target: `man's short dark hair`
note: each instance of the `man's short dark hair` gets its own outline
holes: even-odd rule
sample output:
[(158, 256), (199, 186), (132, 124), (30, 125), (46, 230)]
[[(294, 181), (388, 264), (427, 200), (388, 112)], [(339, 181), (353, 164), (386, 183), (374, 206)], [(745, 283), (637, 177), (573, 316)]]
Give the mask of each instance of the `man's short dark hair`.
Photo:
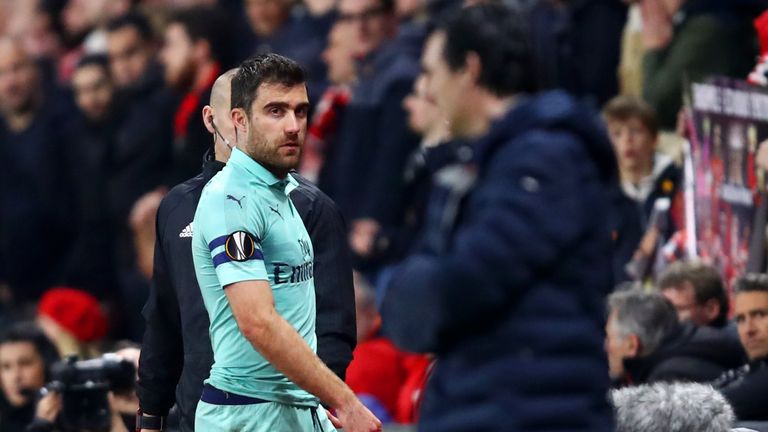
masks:
[(179, 10), (170, 16), (166, 25), (177, 24), (182, 26), (192, 42), (205, 41), (209, 44), (212, 59), (221, 61), (226, 49), (226, 35), (228, 34), (223, 28), (224, 19), (222, 15), (217, 9), (209, 7), (199, 6)]
[(96, 66), (100, 67), (109, 73), (109, 60), (107, 56), (103, 54), (89, 54), (82, 57), (78, 62), (75, 69), (79, 69), (90, 66)]
[(768, 294), (768, 274), (760, 273), (748, 273), (737, 279), (734, 285), (734, 293), (736, 294), (748, 292), (762, 292)]
[(659, 128), (655, 111), (650, 105), (639, 97), (626, 95), (619, 95), (607, 102), (602, 111), (603, 117), (606, 121), (627, 121), (633, 118), (638, 119), (649, 132), (654, 136), (658, 134)]
[(255, 56), (242, 62), (232, 80), (231, 87), (231, 108), (243, 108), (250, 118), (252, 105), (257, 96), (257, 92), (261, 84), (279, 84), (289, 87), (304, 83), (306, 80), (304, 71), (299, 64), (290, 59), (274, 53)]
[(682, 286), (686, 281), (692, 284), (694, 290), (696, 303), (701, 305), (712, 299), (716, 299), (720, 305), (720, 312), (711, 325), (718, 326), (726, 325), (729, 308), (729, 298), (721, 277), (718, 271), (713, 266), (697, 261), (691, 261), (689, 262), (676, 262), (671, 265), (664, 271), (660, 277), (657, 285), (661, 291), (669, 288)]
[(106, 29), (108, 33), (116, 32), (125, 28), (131, 28), (135, 29), (143, 41), (148, 42), (154, 38), (152, 27), (147, 17), (138, 11), (132, 11), (114, 18), (108, 22)]
[(48, 374), (52, 365), (59, 360), (59, 354), (55, 345), (51, 342), (37, 325), (31, 322), (20, 322), (12, 325), (0, 335), (0, 345), (12, 343), (30, 343), (34, 345), (36, 350), (43, 360), (45, 367), (46, 379), (48, 379)]
[(528, 31), (523, 14), (516, 9), (512, 9), (500, 3), (491, 2), (463, 8), (442, 23), (438, 23), (436, 30), (444, 32), (446, 39), (443, 56), (451, 70), (456, 71), (466, 66), (466, 56), (471, 52), (478, 54), (482, 68), (477, 84), (500, 97), (534, 90), (532, 50), (531, 52)]

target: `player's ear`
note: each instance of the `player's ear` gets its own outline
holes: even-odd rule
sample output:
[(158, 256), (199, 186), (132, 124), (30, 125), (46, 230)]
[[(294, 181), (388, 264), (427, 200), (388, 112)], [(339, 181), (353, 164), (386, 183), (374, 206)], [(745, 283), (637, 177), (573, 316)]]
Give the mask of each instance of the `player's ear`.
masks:
[(230, 113), (233, 124), (235, 128), (236, 137), (241, 133), (248, 133), (248, 118), (246, 114), (244, 109), (240, 108), (233, 108)]
[(206, 128), (211, 134), (215, 134), (215, 130), (213, 124), (213, 108), (209, 105), (205, 105), (202, 110), (202, 114), (203, 122)]

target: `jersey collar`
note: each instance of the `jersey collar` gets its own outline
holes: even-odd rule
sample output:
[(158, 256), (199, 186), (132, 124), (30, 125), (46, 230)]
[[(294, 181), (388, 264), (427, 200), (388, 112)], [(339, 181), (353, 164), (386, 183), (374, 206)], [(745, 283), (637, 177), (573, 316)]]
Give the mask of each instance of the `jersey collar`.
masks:
[(279, 179), (262, 165), (243, 152), (239, 148), (234, 148), (232, 152), (228, 163), (235, 165), (243, 169), (256, 178), (260, 182), (272, 187), (276, 187), (288, 193), (298, 185), (297, 181), (289, 174), (283, 179)]

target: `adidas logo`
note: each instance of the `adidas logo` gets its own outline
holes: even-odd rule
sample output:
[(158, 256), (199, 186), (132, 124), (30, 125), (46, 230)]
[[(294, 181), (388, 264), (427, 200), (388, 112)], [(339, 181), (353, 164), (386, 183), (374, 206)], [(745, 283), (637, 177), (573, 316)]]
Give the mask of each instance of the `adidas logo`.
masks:
[(193, 222), (191, 222), (180, 232), (179, 237), (182, 238), (191, 238), (193, 235)]

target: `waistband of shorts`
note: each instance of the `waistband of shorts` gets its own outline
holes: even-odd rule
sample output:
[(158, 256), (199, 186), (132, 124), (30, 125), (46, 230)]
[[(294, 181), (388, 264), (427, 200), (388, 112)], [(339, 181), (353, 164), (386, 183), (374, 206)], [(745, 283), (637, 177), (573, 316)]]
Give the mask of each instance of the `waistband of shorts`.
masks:
[(240, 395), (221, 390), (214, 387), (209, 384), (205, 384), (202, 393), (200, 401), (215, 405), (248, 405), (265, 403), (269, 403), (270, 401), (257, 398)]

